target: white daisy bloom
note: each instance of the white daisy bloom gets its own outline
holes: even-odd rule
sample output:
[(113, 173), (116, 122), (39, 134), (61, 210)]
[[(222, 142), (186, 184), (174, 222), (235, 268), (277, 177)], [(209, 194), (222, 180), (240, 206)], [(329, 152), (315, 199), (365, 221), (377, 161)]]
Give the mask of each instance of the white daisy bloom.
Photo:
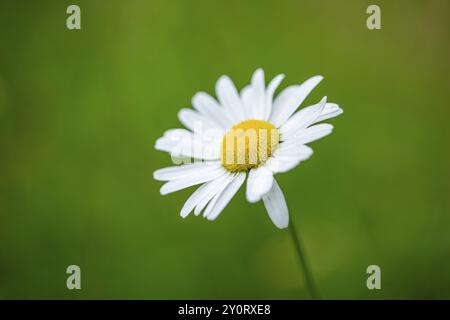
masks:
[(275, 174), (289, 171), (312, 155), (312, 149), (306, 145), (331, 133), (333, 126), (329, 124), (315, 124), (322, 121), (339, 115), (344, 111), (336, 104), (327, 102), (325, 97), (315, 104), (297, 111), (298, 107), (324, 77), (315, 76), (298, 85), (293, 85), (286, 88), (274, 99), (274, 93), (285, 75), (278, 75), (265, 86), (263, 69), (257, 69), (251, 79), (251, 83), (238, 92), (230, 78), (226, 76), (220, 77), (216, 84), (216, 92), (218, 101), (206, 93), (200, 91), (191, 99), (194, 109), (183, 108), (177, 116), (186, 129), (169, 129), (156, 142), (155, 149), (170, 153), (174, 160), (187, 159), (191, 162), (154, 171), (154, 179), (167, 182), (159, 189), (163, 195), (196, 185), (200, 185), (187, 200), (181, 210), (181, 217), (187, 217), (192, 211), (196, 216), (203, 212), (203, 216), (210, 220), (216, 219), (247, 179), (246, 188), (246, 196), (249, 202), (263, 201), (272, 222), (280, 229), (288, 227), (289, 215), (284, 195), (274, 177)]

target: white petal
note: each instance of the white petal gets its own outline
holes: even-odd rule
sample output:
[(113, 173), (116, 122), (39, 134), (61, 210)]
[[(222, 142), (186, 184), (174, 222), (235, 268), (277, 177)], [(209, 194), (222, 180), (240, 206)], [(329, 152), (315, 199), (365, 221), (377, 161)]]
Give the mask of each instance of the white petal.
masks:
[(183, 142), (183, 141), (192, 139), (193, 133), (185, 129), (169, 129), (164, 133), (162, 137), (158, 138), (155, 144), (155, 149), (160, 151), (171, 152), (173, 148), (175, 148), (178, 144)]
[(221, 76), (216, 84), (216, 93), (219, 100), (221, 104), (228, 113), (229, 117), (238, 122), (245, 120), (245, 115), (243, 107), (238, 93), (231, 79), (227, 76)]
[(220, 159), (220, 142), (217, 142), (209, 144), (203, 144), (200, 140), (195, 140), (190, 142), (186, 140), (186, 144), (181, 143), (174, 148), (171, 152), (171, 156), (174, 158), (186, 158), (184, 157), (195, 159), (212, 160), (216, 160)]
[(287, 172), (299, 165), (302, 161), (297, 157), (283, 156), (279, 156), (281, 157), (272, 158), (274, 159), (267, 162), (267, 166), (272, 172), (277, 173), (282, 173)]
[(161, 187), (160, 192), (163, 196), (164, 195), (192, 186), (210, 181), (217, 178), (223, 174), (225, 170), (222, 167), (218, 168), (210, 167), (212, 168), (207, 168), (198, 173), (192, 174), (185, 176), (180, 179), (172, 180), (166, 183)]
[(289, 144), (287, 143), (281, 143), (278, 148), (274, 151), (273, 156), (299, 156), (306, 157), (305, 159), (311, 156), (313, 152), (311, 148), (308, 146), (304, 145), (300, 145), (296, 143)]
[(253, 106), (253, 114), (257, 120), (258, 119), (263, 120), (265, 115), (265, 92), (264, 71), (261, 69), (257, 69), (254, 73), (252, 77), (251, 83), (253, 94), (254, 103)]
[(186, 201), (180, 213), (181, 217), (185, 218), (199, 203), (202, 199), (206, 197), (217, 188), (218, 185), (225, 179), (222, 179), (230, 174), (228, 173), (223, 173), (223, 175), (214, 180), (207, 182), (200, 186)]
[(200, 213), (208, 204), (214, 197), (214, 196), (222, 191), (232, 180), (233, 176), (230, 173), (226, 172), (228, 173), (220, 177), (213, 181), (212, 186), (209, 188), (207, 193), (202, 197), (198, 203), (195, 208), (194, 213), (197, 217)]
[(168, 167), (156, 170), (153, 174), (154, 180), (164, 181), (168, 181), (176, 179), (180, 179), (186, 176), (194, 174), (201, 172), (205, 169), (212, 168), (218, 168), (222, 165), (217, 161), (212, 161), (210, 162), (201, 162)]
[(206, 93), (202, 92), (198, 92), (198, 93), (194, 95), (192, 99), (192, 103), (193, 107), (206, 117), (220, 126), (225, 130), (232, 126), (233, 122), (224, 111), (225, 111), (217, 102), (216, 100)]
[(252, 203), (259, 201), (262, 197), (265, 194), (271, 189), (273, 181), (273, 175), (272, 171), (262, 166), (251, 170), (248, 177), (247, 181), (247, 185), (246, 192), (247, 200)]
[(307, 96), (317, 85), (323, 78), (322, 76), (315, 76), (305, 81), (305, 82), (300, 85), (295, 86), (291, 86), (282, 91), (279, 96), (275, 100), (273, 106), (272, 113), (268, 121), (277, 127), (279, 127), (284, 124), (295, 111), (304, 100)]
[(274, 93), (277, 88), (281, 82), (284, 78), (284, 74), (280, 74), (273, 78), (267, 87), (265, 101), (266, 99), (265, 106), (265, 111), (264, 120), (267, 120), (270, 116), (272, 108), (273, 98)]
[(274, 153), (272, 157), (267, 161), (265, 165), (267, 169), (275, 173), (281, 173), (286, 172), (292, 169), (302, 162), (310, 157), (314, 153), (310, 147), (303, 145), (297, 145), (295, 144), (287, 145), (284, 141)]
[(213, 131), (205, 131), (205, 134), (199, 135), (191, 132), (185, 129), (172, 129), (165, 132), (163, 136), (156, 141), (155, 149), (171, 153), (172, 157), (186, 157), (207, 160), (215, 160), (220, 159), (221, 135)]
[(240, 95), (246, 118), (247, 119), (255, 119), (254, 109), (254, 101), (253, 90), (251, 86), (252, 85), (246, 85), (241, 91)]
[(210, 202), (205, 210), (204, 215), (208, 220), (212, 220), (216, 219), (237, 192), (244, 182), (246, 175), (243, 171), (237, 175), (233, 179), (222, 192), (218, 193)]
[(287, 205), (283, 194), (278, 184), (274, 178), (272, 187), (270, 191), (265, 195), (263, 197), (264, 204), (271, 220), (278, 228), (283, 229), (287, 227), (289, 223), (289, 214)]
[(218, 130), (222, 135), (224, 132), (223, 128), (212, 121), (207, 117), (191, 109), (183, 108), (178, 112), (178, 117), (181, 123), (187, 128), (192, 131), (201, 133), (207, 130)]
[(293, 140), (298, 144), (306, 144), (319, 139), (331, 133), (334, 127), (330, 124), (318, 124), (313, 126), (312, 126), (305, 129), (301, 130), (292, 137), (292, 141)]
[(326, 97), (324, 97), (318, 104), (302, 109), (296, 113), (290, 118), (286, 122), (280, 129), (281, 139), (284, 140), (288, 139), (290, 136), (296, 133), (300, 130), (305, 128), (313, 123), (320, 115), (325, 106), (326, 102)]
[(194, 128), (200, 125), (203, 125), (203, 119), (202, 119), (200, 114), (190, 109), (184, 108), (178, 112), (178, 117), (181, 123), (188, 129), (194, 132)]
[(321, 114), (314, 122), (315, 123), (331, 118), (335, 117), (343, 113), (343, 111), (337, 104), (333, 103), (326, 103), (326, 104)]

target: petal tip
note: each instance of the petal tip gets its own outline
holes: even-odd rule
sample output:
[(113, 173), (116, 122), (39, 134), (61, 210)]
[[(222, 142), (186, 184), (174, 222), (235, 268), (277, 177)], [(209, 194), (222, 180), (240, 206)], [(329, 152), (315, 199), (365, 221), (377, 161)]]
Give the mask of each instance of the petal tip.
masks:
[(188, 214), (189, 216), (189, 211), (188, 213), (181, 211), (180, 213), (180, 217), (184, 219), (187, 218)]

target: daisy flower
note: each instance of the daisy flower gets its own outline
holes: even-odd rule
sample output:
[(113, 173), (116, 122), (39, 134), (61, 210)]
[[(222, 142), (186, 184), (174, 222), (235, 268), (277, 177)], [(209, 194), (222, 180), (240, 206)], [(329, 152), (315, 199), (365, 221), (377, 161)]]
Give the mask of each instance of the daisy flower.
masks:
[(182, 164), (154, 171), (155, 180), (168, 181), (159, 189), (163, 195), (196, 185), (200, 185), (187, 200), (181, 210), (181, 217), (187, 217), (192, 211), (196, 216), (203, 212), (203, 216), (209, 220), (215, 220), (246, 181), (246, 199), (252, 203), (262, 200), (272, 222), (280, 229), (286, 228), (289, 223), (288, 207), (281, 189), (274, 177), (275, 174), (289, 171), (311, 156), (313, 152), (307, 144), (330, 134), (333, 128), (331, 124), (317, 123), (341, 114), (343, 110), (336, 104), (327, 102), (326, 96), (316, 104), (297, 110), (308, 95), (322, 80), (323, 76), (314, 76), (301, 84), (288, 86), (278, 96), (274, 97), (275, 91), (285, 75), (278, 75), (272, 79), (266, 88), (263, 69), (259, 69), (254, 72), (250, 84), (238, 92), (231, 79), (227, 76), (220, 77), (215, 86), (217, 100), (203, 92), (196, 93), (192, 99), (193, 109), (187, 108), (181, 109), (177, 116), (186, 129), (169, 129), (156, 142), (155, 149), (170, 153), (174, 161)]

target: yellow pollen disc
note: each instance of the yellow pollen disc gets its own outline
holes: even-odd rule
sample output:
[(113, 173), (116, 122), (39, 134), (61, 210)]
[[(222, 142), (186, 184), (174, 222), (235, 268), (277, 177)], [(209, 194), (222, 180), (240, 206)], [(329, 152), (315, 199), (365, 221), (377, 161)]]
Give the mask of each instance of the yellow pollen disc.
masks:
[(268, 159), (279, 144), (279, 133), (278, 129), (268, 122), (261, 120), (247, 120), (239, 123), (232, 127), (224, 136), (222, 142), (221, 161), (223, 166), (230, 172), (237, 172), (246, 171), (259, 166)]

